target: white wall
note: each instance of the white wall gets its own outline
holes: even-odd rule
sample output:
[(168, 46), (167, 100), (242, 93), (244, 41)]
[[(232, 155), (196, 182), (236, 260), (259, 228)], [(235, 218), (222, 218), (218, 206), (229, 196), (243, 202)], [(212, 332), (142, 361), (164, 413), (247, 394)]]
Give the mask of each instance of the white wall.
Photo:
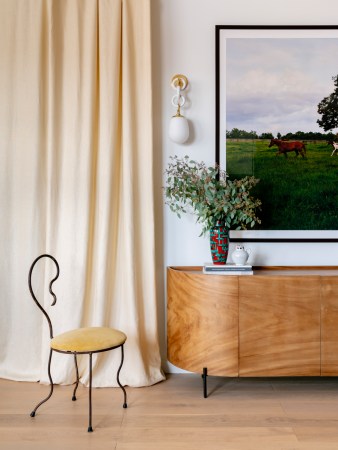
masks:
[[(154, 62), (153, 79), (154, 84), (155, 142), (156, 153), (155, 164), (156, 174), (155, 178), (157, 215), (157, 241), (158, 287), (160, 303), (159, 314), (161, 336), (162, 354), (165, 359), (165, 344), (165, 267), (171, 265), (201, 265), (210, 259), (208, 239), (199, 237), (200, 229), (193, 217), (184, 217), (180, 220), (166, 208), (164, 208), (161, 187), (163, 183), (162, 176), (170, 155), (183, 156), (187, 154), (194, 159), (214, 163), (214, 136), (215, 106), (214, 102), (215, 54), (214, 46), (215, 25), (237, 24), (242, 25), (254, 24), (309, 25), (319, 25), (338, 24), (338, 3), (334, 0), (286, 0), (282, 1), (258, 0), (152, 0), (153, 10), (153, 58)], [(270, 244), (257, 243), (249, 244), (253, 254), (253, 263), (259, 265), (338, 265), (338, 243), (314, 244), (294, 244), (282, 243)], [(194, 134), (188, 144), (182, 146), (172, 143), (168, 138), (168, 121), (175, 111), (170, 102), (174, 92), (170, 86), (171, 77), (176, 73), (183, 73), (188, 77), (190, 84), (189, 90), (185, 92), (189, 106), (184, 108), (184, 113), (191, 123)], [(169, 370), (174, 371), (173, 367), (169, 365)]]

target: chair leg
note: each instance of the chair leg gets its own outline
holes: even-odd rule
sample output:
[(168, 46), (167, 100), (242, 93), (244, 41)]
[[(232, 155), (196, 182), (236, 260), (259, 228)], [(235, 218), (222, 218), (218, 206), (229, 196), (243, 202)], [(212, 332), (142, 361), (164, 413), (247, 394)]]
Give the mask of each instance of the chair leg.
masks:
[(31, 417), (35, 417), (35, 416), (37, 409), (51, 397), (53, 392), (53, 381), (51, 375), (51, 365), (52, 355), (53, 349), (50, 349), (50, 352), (48, 366), (48, 374), (50, 382), (50, 392), (48, 396), (38, 404), (30, 414)]
[(89, 421), (88, 432), (93, 432), (92, 423), (92, 353), (89, 353)]
[(76, 392), (78, 387), (79, 381), (79, 374), (78, 370), (77, 357), (76, 352), (74, 355), (74, 359), (76, 371), (76, 385), (74, 389), (73, 394), (72, 401), (76, 401)]
[(124, 395), (124, 399), (123, 408), (127, 408), (127, 397), (125, 389), (120, 382), (119, 377), (120, 372), (124, 361), (124, 347), (122, 344), (121, 349), (121, 363), (118, 370), (117, 375), (117, 382), (122, 390), (123, 390)]

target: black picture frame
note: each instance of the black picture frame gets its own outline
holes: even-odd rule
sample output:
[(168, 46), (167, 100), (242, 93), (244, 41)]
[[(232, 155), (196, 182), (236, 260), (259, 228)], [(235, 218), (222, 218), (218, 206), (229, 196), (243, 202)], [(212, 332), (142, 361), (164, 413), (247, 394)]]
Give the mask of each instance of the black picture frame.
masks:
[[(226, 32), (228, 39), (233, 31), (234, 33), (242, 32), (257, 33), (257, 36), (262, 37), (267, 33), (276, 30), (285, 33), (286, 38), (290, 32), (309, 32), (318, 33), (318, 38), (322, 38), (321, 33), (325, 36), (331, 32), (333, 37), (338, 39), (338, 25), (236, 25), (216, 25), (215, 28), (215, 161), (223, 170), (221, 158), (221, 135), (222, 131), (221, 122), (221, 56), (222, 34)], [(276, 243), (280, 242), (301, 243), (309, 243), (318, 242), (323, 243), (338, 242), (338, 230), (284, 230), (280, 231), (276, 230), (249, 230), (251, 231), (242, 230), (240, 231), (231, 231), (229, 239), (233, 242), (257, 242)], [(225, 133), (223, 137), (225, 141)]]

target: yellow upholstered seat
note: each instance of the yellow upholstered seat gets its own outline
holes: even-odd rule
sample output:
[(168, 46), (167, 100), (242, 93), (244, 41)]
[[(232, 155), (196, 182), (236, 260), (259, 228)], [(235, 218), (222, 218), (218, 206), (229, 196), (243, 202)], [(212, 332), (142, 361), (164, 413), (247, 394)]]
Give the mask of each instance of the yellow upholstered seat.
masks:
[(104, 327), (91, 327), (89, 328), (81, 328), (72, 330), (59, 335), (52, 339), (50, 345), (53, 350), (64, 352), (73, 352), (80, 353), (97, 352), (113, 348), (124, 344), (127, 338), (123, 332), (115, 329)]

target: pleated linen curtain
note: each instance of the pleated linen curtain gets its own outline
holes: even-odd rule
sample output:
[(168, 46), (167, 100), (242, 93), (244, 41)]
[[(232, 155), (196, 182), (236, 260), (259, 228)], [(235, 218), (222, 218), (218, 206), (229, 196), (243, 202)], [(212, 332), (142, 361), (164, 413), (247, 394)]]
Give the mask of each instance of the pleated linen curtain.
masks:
[[(41, 301), (51, 318), (55, 335), (73, 328), (91, 326), (109, 326), (123, 330), (129, 336), (125, 348), (125, 361), (120, 378), (123, 384), (134, 386), (150, 385), (163, 380), (157, 332), (155, 287), (152, 152), (152, 124), (150, 6), (149, 0), (0, 0), (0, 7), (0, 269), (0, 377), (19, 380), (48, 382), (47, 363), (49, 348), (49, 335), (46, 321), (30, 297), (27, 285), (28, 270), (35, 256), (47, 252), (56, 257), (62, 272), (53, 287), (59, 300), (52, 308), (47, 286), (55, 270), (51, 263), (39, 263), (33, 281)], [(93, 358), (93, 386), (116, 386), (115, 375), (121, 352), (108, 352)], [(53, 353), (52, 376), (56, 383), (72, 383), (75, 379), (73, 357)], [(82, 383), (88, 383), (88, 361), (85, 355), (80, 358), (79, 368)]]

